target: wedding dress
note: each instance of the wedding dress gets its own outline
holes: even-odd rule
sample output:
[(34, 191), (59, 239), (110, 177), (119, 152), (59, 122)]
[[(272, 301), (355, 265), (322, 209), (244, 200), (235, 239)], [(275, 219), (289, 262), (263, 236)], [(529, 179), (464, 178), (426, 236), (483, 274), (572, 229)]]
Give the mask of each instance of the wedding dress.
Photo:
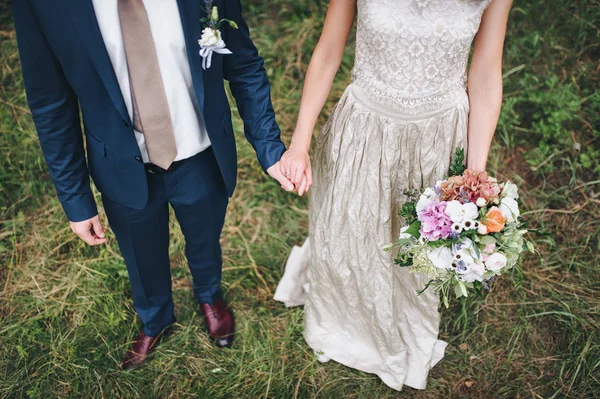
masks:
[(446, 343), (438, 339), (440, 317), (438, 309), (439, 298), (431, 289), (417, 296), (427, 281), (394, 264), (394, 254), (383, 250), (384, 245), (396, 239), (402, 226), (398, 213), (404, 191), (432, 185), (447, 173), (454, 149), (466, 146), (469, 105), (465, 86), (467, 62), (472, 41), (479, 28), (482, 15), (491, 0), (357, 0), (356, 56), (351, 83), (339, 101), (317, 140), (313, 160), (314, 185), (311, 190), (311, 204), (309, 214), (309, 237), (302, 247), (294, 247), (274, 298), (290, 306), (305, 305), (305, 340), (323, 361), (330, 359), (353, 368), (378, 375), (389, 387), (399, 390), (405, 385), (419, 389), (425, 389), (429, 370), (443, 357)]

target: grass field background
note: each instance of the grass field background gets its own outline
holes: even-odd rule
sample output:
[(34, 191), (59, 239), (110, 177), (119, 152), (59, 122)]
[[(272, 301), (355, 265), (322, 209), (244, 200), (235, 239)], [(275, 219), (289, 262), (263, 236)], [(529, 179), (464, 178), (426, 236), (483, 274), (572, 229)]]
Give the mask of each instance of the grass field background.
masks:
[[(373, 376), (332, 363), (319, 364), (302, 339), (303, 310), (286, 308), (271, 299), (291, 247), (301, 243), (307, 234), (307, 200), (284, 192), (261, 171), (250, 146), (244, 141), (239, 118), (234, 121), (239, 145), (239, 185), (231, 202), (222, 238), (224, 253), (224, 287), (237, 315), (239, 336), (232, 350), (215, 350), (207, 340), (191, 290), (191, 279), (184, 260), (182, 235), (173, 218), (171, 257), (178, 325), (146, 367), (131, 373), (116, 370), (129, 340), (135, 336), (139, 323), (134, 314), (126, 270), (113, 236), (106, 247), (87, 248), (70, 231), (51, 184), (27, 106), (23, 88), (9, 1), (0, 0), (0, 327), (0, 398), (493, 398), (600, 398), (600, 281), (599, 274), (600, 192), (600, 4), (596, 1), (516, 0), (510, 18), (504, 67), (504, 104), (489, 164), (490, 172), (503, 179), (514, 179), (521, 187), (524, 214), (534, 232), (528, 238), (536, 243), (542, 257), (527, 255), (518, 287), (506, 278), (498, 280), (487, 298), (472, 298), (442, 310), (441, 338), (450, 342), (445, 359), (431, 371), (428, 390), (394, 392)], [(295, 123), (304, 73), (324, 19), (327, 3), (305, 0), (244, 0), (247, 18), (271, 79), (273, 102), (287, 143)], [(320, 124), (323, 123), (348, 82), (353, 60), (352, 38)]]

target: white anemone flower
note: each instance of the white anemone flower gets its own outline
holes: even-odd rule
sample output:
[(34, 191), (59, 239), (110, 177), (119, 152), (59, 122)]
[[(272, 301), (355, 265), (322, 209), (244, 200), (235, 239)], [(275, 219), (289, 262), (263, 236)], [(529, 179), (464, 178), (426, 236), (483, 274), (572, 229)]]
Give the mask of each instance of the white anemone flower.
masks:
[(453, 223), (451, 227), (453, 233), (455, 234), (459, 234), (463, 231), (463, 227), (462, 227), (461, 223)]
[(462, 229), (466, 231), (476, 228), (477, 228), (477, 222), (473, 220), (464, 220), (461, 224)]

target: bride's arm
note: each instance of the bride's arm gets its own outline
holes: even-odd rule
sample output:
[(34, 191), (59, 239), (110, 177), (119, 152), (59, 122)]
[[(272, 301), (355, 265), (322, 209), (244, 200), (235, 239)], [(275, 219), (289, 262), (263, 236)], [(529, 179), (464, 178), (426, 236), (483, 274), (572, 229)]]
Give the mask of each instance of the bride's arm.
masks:
[(341, 63), (348, 36), (352, 26), (356, 10), (356, 0), (331, 0), (328, 9), (323, 29), (318, 43), (314, 51), (306, 73), (298, 119), (289, 149), (283, 156), (281, 160), (281, 170), (295, 185), (300, 195), (308, 189), (312, 183), (312, 173), (308, 153), (314, 128), (319, 115), (327, 99), (337, 71)]
[(502, 56), (508, 16), (512, 0), (493, 0), (483, 15), (480, 27), (476, 37), (468, 78), (468, 92), (470, 107), (468, 135), (467, 167), (479, 171), (485, 170), (488, 154), (500, 112), (503, 92), (502, 85)]

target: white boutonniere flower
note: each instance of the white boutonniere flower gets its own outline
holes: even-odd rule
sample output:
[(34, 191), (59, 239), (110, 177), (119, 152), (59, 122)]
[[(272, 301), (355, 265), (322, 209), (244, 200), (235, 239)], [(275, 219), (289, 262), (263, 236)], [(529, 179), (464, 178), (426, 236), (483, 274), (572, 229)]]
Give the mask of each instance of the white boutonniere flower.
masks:
[(230, 50), (226, 48), (226, 45), (222, 38), (220, 27), (222, 23), (228, 23), (233, 29), (238, 29), (238, 25), (233, 21), (224, 18), (219, 20), (218, 10), (216, 6), (212, 6), (212, 0), (206, 0), (206, 11), (208, 15), (207, 17), (203, 17), (200, 21), (205, 27), (199, 40), (198, 41), (200, 48), (200, 55), (202, 58), (202, 68), (205, 70), (211, 67), (213, 53), (224, 54), (233, 54)]
[(203, 48), (207, 48), (216, 46), (223, 42), (221, 38), (221, 34), (219, 30), (215, 30), (209, 27), (205, 27), (202, 33), (201, 39), (199, 41), (199, 45)]

